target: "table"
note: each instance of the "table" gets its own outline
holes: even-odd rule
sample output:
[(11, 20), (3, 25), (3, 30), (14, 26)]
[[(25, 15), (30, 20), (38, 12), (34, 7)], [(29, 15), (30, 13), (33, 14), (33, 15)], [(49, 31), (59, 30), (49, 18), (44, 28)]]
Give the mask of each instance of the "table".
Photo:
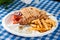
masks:
[[(32, 4), (34, 3), (27, 5), (29, 4), (26, 4), (22, 2), (19, 0), (15, 0), (12, 4), (8, 5), (9, 9), (4, 9), (4, 6), (0, 6), (0, 40), (60, 40), (60, 2), (56, 2), (48, 0), (40, 0), (40, 3), (38, 4)], [(2, 23), (2, 18), (6, 15), (12, 11), (22, 9), (20, 8), (29, 7), (27, 6), (32, 6), (46, 11), (53, 15), (53, 16), (57, 17), (59, 23), (58, 27), (54, 32), (44, 36), (40, 37), (25, 37), (14, 35), (8, 32), (3, 28)]]

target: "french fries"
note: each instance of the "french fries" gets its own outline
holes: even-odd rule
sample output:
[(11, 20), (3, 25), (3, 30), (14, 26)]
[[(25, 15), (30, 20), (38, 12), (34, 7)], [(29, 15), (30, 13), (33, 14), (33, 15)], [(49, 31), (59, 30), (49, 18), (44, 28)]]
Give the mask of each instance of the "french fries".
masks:
[(41, 21), (43, 25), (47, 30), (48, 28), (48, 27), (44, 20), (42, 18)]
[(37, 20), (33, 20), (30, 25), (32, 27), (28, 29), (33, 30), (35, 30), (40, 32), (44, 32), (50, 30), (54, 25), (55, 27), (55, 23), (56, 24), (54, 20), (50, 19), (45, 19), (47, 20), (41, 19), (42, 20), (39, 19), (35, 19)]
[(34, 24), (31, 24), (29, 25), (35, 28), (38, 26)]
[(53, 26), (55, 26), (55, 21), (54, 21), (51, 19), (46, 19), (45, 22), (51, 24)]

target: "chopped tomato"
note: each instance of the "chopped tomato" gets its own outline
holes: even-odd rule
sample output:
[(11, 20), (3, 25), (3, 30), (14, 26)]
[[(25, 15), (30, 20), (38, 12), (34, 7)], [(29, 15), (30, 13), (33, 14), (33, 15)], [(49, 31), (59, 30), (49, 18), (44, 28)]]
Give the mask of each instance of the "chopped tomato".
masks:
[(13, 24), (17, 24), (18, 22), (22, 17), (23, 16), (18, 15), (14, 15), (12, 16)]
[(18, 20), (22, 18), (22, 17), (18, 15), (14, 15), (14, 19), (17, 21), (20, 21)]

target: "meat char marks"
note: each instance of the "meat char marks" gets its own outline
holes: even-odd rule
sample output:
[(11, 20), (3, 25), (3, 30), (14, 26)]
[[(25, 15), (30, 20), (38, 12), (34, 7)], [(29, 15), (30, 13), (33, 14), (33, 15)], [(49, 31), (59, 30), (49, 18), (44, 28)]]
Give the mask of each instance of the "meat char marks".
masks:
[(29, 24), (32, 20), (39, 19), (37, 18), (41, 19), (43, 18), (44, 19), (48, 18), (48, 16), (47, 16), (45, 11), (40, 10), (34, 7), (27, 7), (20, 10), (21, 14), (22, 12), (22, 17), (19, 21), (18, 23), (22, 25), (24, 25)]
[[(49, 17), (47, 16), (45, 11), (40, 10), (34, 7), (27, 7), (25, 8), (24, 8), (18, 11), (16, 16), (15, 14), (13, 18), (14, 23), (18, 23), (22, 25), (26, 25), (29, 24), (32, 20), (39, 19), (45, 19)], [(21, 16), (21, 14), (22, 14), (22, 15)]]

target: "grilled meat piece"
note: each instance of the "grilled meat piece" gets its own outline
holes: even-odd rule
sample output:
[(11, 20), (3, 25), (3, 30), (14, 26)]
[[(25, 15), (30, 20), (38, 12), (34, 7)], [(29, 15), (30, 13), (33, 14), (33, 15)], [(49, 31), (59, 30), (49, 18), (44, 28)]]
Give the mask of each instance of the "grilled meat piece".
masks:
[(22, 17), (21, 15), (22, 19), (21, 17), (20, 20), (18, 22), (19, 24), (24, 25), (29, 24), (32, 20), (39, 19), (45, 19), (49, 17), (47, 16), (45, 11), (40, 10), (34, 7), (27, 7), (22, 9), (21, 8), (20, 13), (22, 13)]
[(46, 15), (46, 12), (33, 7), (26, 7), (28, 8), (24, 8), (19, 11), (24, 15), (21, 16), (24, 17), (19, 20), (19, 23), (23, 25), (28, 24), (33, 20), (40, 18), (38, 19), (45, 19), (49, 17)]

